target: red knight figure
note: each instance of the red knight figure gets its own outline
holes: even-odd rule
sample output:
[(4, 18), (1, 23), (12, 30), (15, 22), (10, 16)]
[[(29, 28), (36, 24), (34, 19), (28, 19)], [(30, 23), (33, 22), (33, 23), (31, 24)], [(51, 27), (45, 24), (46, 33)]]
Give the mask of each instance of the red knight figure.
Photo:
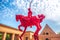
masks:
[[(36, 30), (33, 36), (34, 36), (34, 40), (39, 40), (38, 35), (38, 34), (41, 29), (41, 25), (40, 24), (43, 20), (45, 17), (43, 14), (39, 14), (36, 18), (36, 16), (32, 16), (32, 13), (31, 8), (28, 8), (28, 16), (20, 15), (16, 15), (16, 21), (20, 20), (21, 23), (18, 27), (19, 30), (23, 32), (24, 33), (20, 34), (22, 35), (18, 37), (20, 37), (20, 40), (22, 40), (22, 37), (26, 31), (27, 27), (31, 26), (29, 27), (33, 28), (32, 27), (34, 24), (36, 26)], [(21, 30), (20, 27), (24, 27), (25, 28), (24, 31)]]
[(32, 17), (32, 12), (30, 8), (28, 8), (28, 17)]

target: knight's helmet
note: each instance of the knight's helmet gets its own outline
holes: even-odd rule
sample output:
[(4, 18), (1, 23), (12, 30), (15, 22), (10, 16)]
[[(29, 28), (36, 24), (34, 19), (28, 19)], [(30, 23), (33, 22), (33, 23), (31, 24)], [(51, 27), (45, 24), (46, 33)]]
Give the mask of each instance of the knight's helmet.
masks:
[(28, 8), (28, 11), (32, 10), (30, 9), (32, 8)]

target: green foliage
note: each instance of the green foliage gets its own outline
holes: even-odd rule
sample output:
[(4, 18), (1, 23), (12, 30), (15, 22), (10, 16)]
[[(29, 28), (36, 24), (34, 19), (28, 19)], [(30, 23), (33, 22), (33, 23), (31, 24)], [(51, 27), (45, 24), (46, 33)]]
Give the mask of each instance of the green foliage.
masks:
[(11, 40), (11, 35), (9, 34), (6, 35), (6, 40)]
[(0, 33), (0, 40), (2, 40), (2, 33)]
[(60, 33), (60, 32), (58, 33), (59, 35)]

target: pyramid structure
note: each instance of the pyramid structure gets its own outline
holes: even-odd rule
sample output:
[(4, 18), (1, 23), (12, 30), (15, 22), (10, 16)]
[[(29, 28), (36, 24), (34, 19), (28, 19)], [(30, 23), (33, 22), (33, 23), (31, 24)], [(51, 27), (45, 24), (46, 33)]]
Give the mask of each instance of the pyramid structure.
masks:
[(45, 28), (42, 30), (41, 35), (52, 35), (57, 34), (46, 24)]

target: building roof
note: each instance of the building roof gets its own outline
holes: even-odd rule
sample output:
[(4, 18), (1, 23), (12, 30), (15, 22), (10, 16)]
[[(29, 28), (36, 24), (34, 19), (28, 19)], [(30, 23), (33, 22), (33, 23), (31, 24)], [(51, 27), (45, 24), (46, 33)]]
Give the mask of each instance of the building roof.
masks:
[(45, 32), (49, 32), (51, 34), (56, 34), (48, 25), (47, 23), (45, 27), (42, 31), (41, 34), (43, 34)]
[[(53, 33), (55, 34), (55, 33), (48, 25), (47, 23), (45, 27), (42, 31), (41, 34), (45, 31), (44, 30), (48, 29), (49, 30)], [(13, 27), (2, 24), (0, 24), (0, 26), (13, 29), (15, 30), (19, 30), (18, 29), (14, 28)], [(35, 32), (29, 31), (26, 32), (34, 33)]]
[(17, 30), (19, 30), (10, 26), (8, 26), (4, 24), (0, 24), (0, 26), (12, 29)]
[[(12, 29), (17, 30), (19, 30), (10, 26), (8, 26), (4, 24), (0, 24), (0, 26)], [(29, 31), (26, 32), (34, 33), (35, 32)]]

